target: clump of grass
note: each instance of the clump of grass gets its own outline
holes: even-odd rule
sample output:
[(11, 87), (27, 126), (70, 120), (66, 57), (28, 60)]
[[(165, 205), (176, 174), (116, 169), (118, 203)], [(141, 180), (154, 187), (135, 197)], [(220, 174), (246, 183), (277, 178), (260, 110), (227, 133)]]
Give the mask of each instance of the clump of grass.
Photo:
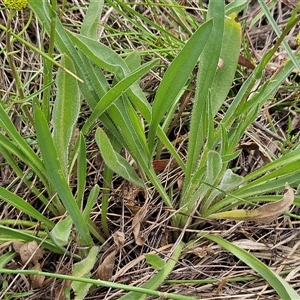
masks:
[[(270, 127), (263, 132), (273, 132), (263, 139), (277, 146), (273, 138), (279, 135), (267, 111), (267, 103), (280, 89), (282, 84), (296, 67), (299, 71), (298, 54), (292, 52), (284, 39), (299, 20), (296, 8), (290, 15), (285, 29), (281, 32), (265, 4), (260, 0), (261, 13), (255, 20), (267, 16), (279, 39), (263, 53), (257, 65), (249, 58), (247, 62), (254, 70), (250, 73), (238, 66), (241, 45), (248, 45), (242, 33), (243, 22), (237, 20), (237, 13), (247, 13), (248, 1), (233, 1), (227, 5), (219, 1), (210, 1), (208, 8), (202, 3), (184, 6), (174, 2), (167, 2), (130, 5), (121, 1), (107, 1), (107, 7), (101, 2), (92, 2), (85, 8), (72, 8), (73, 14), (83, 15), (82, 24), (71, 31), (63, 27), (64, 12), (56, 16), (57, 3), (38, 2), (31, 0), (29, 4), (31, 10), (41, 23), (49, 38), (49, 50), (37, 48), (10, 30), (11, 17), (1, 29), (44, 58), (41, 80), (34, 93), (20, 85), (22, 80), (12, 67), (12, 72), (19, 82), (17, 91), (21, 100), (26, 101), (25, 124), (31, 124), (28, 134), (16, 127), (10, 118), (11, 106), (8, 101), (0, 106), (0, 149), (4, 162), (14, 175), (15, 180), (6, 187), (0, 187), (0, 197), (5, 203), (23, 213), (25, 221), (6, 216), (0, 223), (2, 242), (22, 241), (26, 243), (35, 241), (49, 253), (66, 256), (71, 263), (63, 275), (43, 271), (40, 266), (33, 270), (11, 270), (5, 267), (17, 253), (6, 252), (1, 258), (1, 273), (37, 275), (33, 278), (54, 277), (74, 282), (64, 285), (69, 297), (72, 290), (78, 299), (84, 299), (92, 285), (131, 291), (120, 299), (143, 299), (148, 295), (161, 296), (157, 290), (170, 274), (185, 266), (184, 258), (196, 254), (200, 246), (207, 249), (205, 257), (222, 247), (242, 261), (267, 281), (282, 299), (292, 299), (299, 296), (291, 285), (255, 256), (218, 231), (222, 219), (249, 220), (245, 216), (251, 215), (250, 220), (260, 221), (271, 217), (262, 207), (249, 213), (249, 206), (255, 206), (261, 201), (276, 202), (265, 207), (271, 207), (275, 218), (285, 210), (279, 207), (282, 189), (288, 188), (282, 200), (294, 201), (293, 190), (299, 183), (299, 151), (296, 138), (289, 138), (288, 150), (277, 154), (265, 148), (249, 130), (259, 116), (268, 120)], [(108, 281), (117, 281), (133, 265), (138, 265), (145, 257), (152, 270), (139, 286), (122, 285)], [(234, 166), (244, 150), (252, 154), (258, 153), (263, 164), (255, 166), (251, 173), (244, 174)], [(282, 45), (290, 57), (268, 79), (263, 74)], [(142, 80), (155, 79), (149, 86), (152, 98), (147, 100), (146, 93), (139, 84)], [(173, 293), (172, 287), (162, 296), (172, 299), (193, 299)], [(11, 67), (15, 56), (8, 44), (7, 53)], [(251, 147), (241, 141), (248, 136), (253, 140)], [(28, 203), (22, 191), (29, 191), (31, 199)], [(136, 268), (137, 277), (146, 271), (142, 268)], [(5, 280), (5, 294), (10, 288)], [(118, 271), (114, 271), (119, 254)], [(169, 165), (165, 168), (165, 158), (169, 159)], [(166, 228), (166, 235), (161, 234), (162, 228)], [(56, 273), (61, 272), (58, 265)], [(88, 107), (87, 114), (82, 113)]]

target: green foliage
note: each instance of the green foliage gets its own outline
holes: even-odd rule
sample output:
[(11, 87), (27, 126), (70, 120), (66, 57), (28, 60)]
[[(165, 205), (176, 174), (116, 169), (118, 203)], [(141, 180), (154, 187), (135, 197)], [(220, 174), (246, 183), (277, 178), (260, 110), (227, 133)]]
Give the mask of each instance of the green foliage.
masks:
[[(73, 277), (46, 274), (54, 277), (79, 281), (73, 287), (78, 299), (83, 299), (92, 284), (125, 289), (131, 292), (120, 299), (143, 299), (148, 295), (160, 296), (156, 290), (163, 282), (174, 267), (182, 252), (184, 244), (180, 242), (166, 263), (155, 255), (147, 255), (146, 259), (158, 272), (140, 288), (88, 279), (96, 261), (97, 249), (94, 242), (104, 243), (110, 234), (108, 223), (108, 193), (101, 196), (101, 229), (91, 219), (91, 213), (100, 196), (100, 187), (96, 184), (86, 194), (87, 156), (87, 136), (93, 136), (105, 165), (103, 175), (104, 180), (103, 189), (110, 190), (114, 174), (144, 189), (154, 187), (166, 206), (174, 211), (171, 221), (178, 228), (185, 228), (191, 224), (195, 213), (203, 217), (224, 213), (239, 205), (260, 200), (270, 193), (268, 200), (278, 200), (278, 195), (272, 195), (283, 189), (286, 183), (293, 187), (300, 185), (300, 151), (297, 147), (244, 177), (236, 175), (229, 165), (239, 154), (236, 147), (266, 101), (273, 96), (295, 67), (299, 69), (299, 55), (294, 55), (284, 41), (287, 30), (280, 34), (274, 20), (272, 24), (280, 40), (266, 52), (253, 72), (244, 82), (227, 107), (224, 104), (235, 78), (242, 37), (241, 24), (235, 20), (236, 15), (247, 5), (247, 1), (235, 0), (226, 6), (224, 1), (209, 1), (208, 13), (203, 13), (205, 21), (200, 25), (187, 15), (183, 15), (177, 4), (169, 5), (177, 24), (183, 29), (182, 40), (147, 18), (119, 0), (107, 2), (122, 15), (128, 13), (128, 20), (145, 33), (144, 28), (136, 19), (143, 20), (161, 33), (159, 38), (144, 34), (141, 39), (149, 39), (148, 44), (171, 60), (160, 81), (153, 103), (149, 103), (140, 85), (141, 78), (159, 65), (159, 59), (151, 59), (147, 63), (136, 50), (122, 55), (97, 39), (98, 22), (105, 1), (91, 1), (79, 34), (66, 30), (48, 1), (29, 0), (29, 6), (43, 25), (47, 34), (52, 38), (51, 42), (62, 56), (60, 64), (16, 35), (11, 35), (44, 57), (46, 67), (59, 66), (55, 83), (57, 90), (51, 114), (47, 100), (52, 82), (47, 78), (46, 83), (44, 101), (34, 100), (33, 111), (34, 134), (31, 145), (16, 128), (9, 116), (10, 107), (0, 103), (0, 150), (5, 160), (53, 217), (67, 216), (56, 224), (12, 191), (0, 187), (0, 198), (29, 216), (35, 224), (41, 221), (44, 227), (37, 237), (32, 230), (18, 230), (0, 224), (1, 235), (8, 239), (34, 240), (53, 252), (70, 254), (64, 248), (71, 239), (70, 231), (74, 224), (76, 238), (80, 245), (91, 247), (85, 259), (74, 266)], [(182, 156), (168, 137), (170, 125), (182, 95), (194, 78), (193, 71), (197, 70), (194, 99), (190, 114), (188, 141), (186, 156)], [(283, 299), (292, 299), (297, 294), (287, 283), (257, 259), (231, 243), (209, 234), (207, 238), (219, 244), (242, 260), (266, 279)], [(154, 156), (159, 159), (162, 149), (166, 150), (178, 165), (183, 175), (183, 183), (179, 201), (175, 202), (170, 191), (165, 188), (153, 167)], [(262, 72), (282, 43), (291, 58), (270, 79), (262, 80)], [(91, 110), (91, 115), (85, 119), (81, 130), (77, 129), (83, 99)], [(299, 20), (295, 10), (288, 25), (290, 30)], [(165, 298), (182, 299), (186, 297), (164, 293)], [(23, 174), (19, 164), (27, 165), (28, 174)], [(270, 18), (267, 7), (259, 0), (266, 16)], [(124, 149), (130, 158), (130, 164), (120, 151)], [(74, 175), (76, 179), (74, 186), (69, 185)], [(160, 43), (171, 49), (157, 48)], [(155, 11), (155, 5), (149, 9)], [(33, 271), (26, 274), (38, 274)]]
[(293, 288), (275, 272), (268, 267), (259, 260), (254, 256), (241, 248), (219, 237), (212, 235), (205, 235), (206, 238), (213, 241), (217, 243), (222, 247), (232, 253), (242, 261), (248, 265), (255, 271), (261, 275), (274, 289), (277, 292), (281, 299), (297, 299), (299, 296)]
[[(76, 79), (61, 69), (59, 69), (56, 81), (57, 90), (56, 99), (54, 104), (52, 117), (53, 119), (53, 140), (56, 147), (60, 162), (65, 176), (68, 176), (70, 144), (74, 133), (76, 123), (79, 115), (79, 111), (81, 102), (80, 97), (80, 93)], [(65, 55), (62, 60), (62, 65), (67, 69), (74, 72), (75, 70), (72, 60)]]
[[(91, 274), (91, 270), (92, 270), (96, 262), (98, 253), (98, 247), (94, 246), (90, 249), (90, 250), (86, 258), (79, 262), (74, 265), (72, 276), (74, 276), (80, 278), (90, 278)], [(89, 283), (80, 282), (76, 281), (72, 283), (72, 287), (75, 293), (75, 299), (78, 300), (84, 299), (89, 290), (89, 288), (93, 285)]]
[(151, 267), (155, 269), (160, 270), (164, 267), (165, 263), (165, 261), (156, 254), (145, 254), (145, 256), (147, 263), (151, 265)]

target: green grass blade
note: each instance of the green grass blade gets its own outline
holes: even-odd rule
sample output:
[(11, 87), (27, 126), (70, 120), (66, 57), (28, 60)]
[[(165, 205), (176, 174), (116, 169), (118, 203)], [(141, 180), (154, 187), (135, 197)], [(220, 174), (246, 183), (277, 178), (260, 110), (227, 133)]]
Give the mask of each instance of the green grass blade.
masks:
[(81, 131), (79, 136), (78, 143), (78, 147), (77, 168), (77, 202), (81, 208), (82, 210), (82, 202), (84, 199), (84, 194), (86, 183), (87, 158), (86, 155), (86, 145), (84, 137)]
[[(271, 25), (273, 29), (279, 38), (281, 36), (281, 32), (279, 27), (273, 17), (264, 1), (260, 0), (258, 0), (258, 1)], [(298, 72), (300, 72), (300, 65), (298, 61), (292, 51), (289, 45), (286, 40), (283, 40), (282, 43), (283, 46), (290, 58), (296, 68), (297, 68)], [(295, 18), (295, 14), (292, 14), (292, 18)]]
[[(18, 148), (20, 150), (19, 154), (20, 158), (26, 159), (27, 163), (45, 183), (45, 175), (44, 177), (45, 169), (43, 164), (40, 159), (26, 142), (25, 140), (16, 129), (14, 125), (11, 120), (6, 113), (3, 108), (2, 103), (0, 103), (0, 128), (4, 129), (4, 130), (11, 139), (11, 140), (17, 147), (15, 150), (16, 153)], [(9, 146), (7, 141), (7, 143), (1, 144), (9, 150), (13, 145)]]
[[(95, 185), (94, 185), (90, 192), (84, 208), (83, 214), (83, 218), (87, 221), (88, 221), (92, 210), (97, 201), (99, 195), (100, 189), (100, 188), (97, 184)], [(101, 214), (102, 216), (102, 211)]]
[[(166, 36), (169, 41), (170, 39), (172, 47), (175, 43), (182, 43), (182, 41), (162, 26), (161, 26), (154, 21), (148, 18), (143, 14), (139, 13), (136, 9), (132, 8), (128, 4), (128, 3), (118, 0), (110, 1), (112, 0), (107, 0), (108, 5), (112, 6), (113, 8), (126, 18), (126, 19), (137, 27), (140, 28), (141, 32), (144, 32), (145, 28), (144, 24), (143, 23), (147, 24), (151, 27), (149, 28), (154, 28), (162, 35)], [(137, 18), (128, 18), (128, 13), (131, 14)], [(150, 47), (157, 48), (157, 44), (156, 46), (154, 42)], [(145, 37), (146, 37), (150, 34), (147, 30), (145, 33)], [(149, 40), (147, 38), (146, 43), (149, 43)], [(123, 9), (121, 8), (119, 7), (123, 7)]]
[(296, 291), (283, 279), (277, 274), (264, 264), (258, 259), (254, 256), (248, 252), (229, 242), (217, 236), (209, 234), (207, 235), (200, 235), (218, 244), (225, 249), (233, 254), (262, 276), (274, 289), (277, 292), (281, 299), (290, 300), (299, 299), (300, 297)]
[(266, 174), (275, 169), (280, 168), (285, 165), (294, 164), (298, 165), (297, 164), (300, 160), (300, 148), (293, 150), (271, 162), (260, 168), (252, 172), (245, 177), (245, 181), (253, 181), (254, 179), (258, 179), (265, 174)]
[[(16, 157), (20, 159), (25, 165), (30, 166), (30, 163), (27, 163), (27, 156), (23, 153), (12, 143), (5, 137), (0, 134), (0, 152), (3, 157), (9, 166), (13, 169), (16, 174), (32, 191), (42, 202), (46, 206), (48, 206), (49, 210), (55, 215), (60, 215), (59, 210), (62, 208), (62, 212), (64, 211), (63, 207), (56, 207), (58, 206), (54, 205), (58, 203), (54, 200), (49, 206), (49, 200), (42, 194), (40, 190), (33, 185), (32, 181), (28, 180), (26, 176), (23, 171), (18, 164), (19, 162)], [(44, 183), (47, 189), (49, 184), (49, 183), (48, 181)]]
[(234, 12), (234, 13), (238, 13), (243, 9), (245, 8), (248, 3), (248, 0), (232, 0), (227, 6), (226, 4), (225, 11), (227, 16)]
[(55, 146), (45, 118), (41, 110), (36, 106), (34, 115), (36, 131), (38, 139), (38, 143), (42, 154), (43, 160), (45, 164), (47, 174), (51, 182), (56, 190), (68, 213), (71, 217), (74, 224), (77, 230), (83, 244), (88, 245), (93, 244), (86, 222), (84, 220), (76, 202), (71, 192), (69, 185), (65, 176), (60, 162), (58, 158), (57, 150)]
[(53, 228), (54, 224), (53, 222), (49, 220), (33, 207), (29, 204), (23, 199), (4, 188), (0, 186), (0, 198), (14, 207), (27, 214), (33, 218), (45, 224), (49, 229)]
[[(68, 177), (69, 157), (69, 149), (71, 140), (73, 136), (76, 122), (79, 115), (80, 105), (80, 93), (76, 78), (75, 80), (71, 75), (60, 69), (58, 73), (56, 81), (57, 89), (57, 93), (53, 110), (53, 140), (55, 144), (60, 162), (63, 169), (64, 174), (66, 178)], [(61, 64), (71, 71), (75, 72), (75, 68), (71, 60), (68, 56), (64, 55)]]
[(153, 150), (155, 137), (157, 132), (157, 128), (162, 118), (167, 111), (173, 104), (193, 70), (198, 59), (205, 46), (212, 28), (212, 21), (208, 21), (201, 26), (192, 36), (168, 68), (158, 89), (153, 105), (152, 119), (149, 130), (149, 144), (150, 152), (154, 151)]
[(14, 252), (6, 252), (5, 254), (1, 254), (0, 259), (0, 268), (4, 268), (17, 254)]
[(42, 245), (45, 248), (55, 253), (61, 254), (65, 254), (66, 250), (55, 245), (50, 241), (49, 240), (45, 240), (36, 236), (36, 231), (32, 234), (23, 231), (19, 229), (16, 229), (0, 225), (0, 236), (2, 235), (6, 235), (11, 237), (11, 240), (19, 240), (28, 242), (32, 241), (36, 241), (37, 243)]

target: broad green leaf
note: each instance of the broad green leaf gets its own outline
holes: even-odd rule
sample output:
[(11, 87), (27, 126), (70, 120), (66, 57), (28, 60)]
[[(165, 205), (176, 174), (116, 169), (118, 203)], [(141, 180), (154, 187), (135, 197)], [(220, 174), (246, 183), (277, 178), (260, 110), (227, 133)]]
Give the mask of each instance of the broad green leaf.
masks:
[(202, 236), (214, 242), (215, 242), (241, 260), (258, 273), (267, 281), (278, 294), (281, 299), (290, 300), (299, 299), (300, 295), (283, 279), (277, 274), (253, 255), (233, 244), (217, 236), (210, 234), (199, 234)]
[(104, 1), (105, 0), (90, 0), (90, 2), (83, 21), (82, 24), (80, 33), (85, 36), (95, 39), (97, 38), (98, 29), (100, 24), (100, 19), (103, 7)]
[(206, 176), (205, 181), (210, 183), (213, 184), (219, 176), (220, 172), (221, 172), (223, 163), (221, 158), (218, 152), (214, 151), (210, 151), (208, 154), (206, 164), (207, 165), (206, 170)]
[[(95, 265), (99, 251), (98, 247), (94, 246), (90, 249), (88, 256), (86, 258), (79, 262), (75, 264), (73, 270), (72, 275), (76, 277), (83, 278), (85, 277), (88, 278), (91, 276), (91, 271)], [(84, 299), (88, 292), (92, 284), (83, 282), (73, 281), (71, 285), (75, 293), (75, 300), (80, 300)]]
[(74, 198), (71, 192), (70, 187), (64, 174), (63, 169), (58, 157), (57, 150), (55, 146), (47, 123), (45, 117), (40, 109), (36, 106), (34, 116), (35, 124), (39, 147), (42, 154), (43, 159), (46, 169), (47, 174), (50, 180), (58, 194), (73, 222), (79, 234), (83, 244), (88, 245), (93, 244), (86, 222), (85, 222)]
[(241, 39), (241, 24), (235, 21), (236, 14), (233, 14), (225, 19), (223, 40), (222, 41), (222, 46), (220, 55), (219, 66), (217, 69), (211, 89), (211, 98), (213, 102), (212, 109), (212, 113), (214, 117), (225, 100), (231, 86), (234, 78), (239, 56), (240, 51)]
[(156, 254), (151, 254), (145, 254), (145, 256), (147, 263), (151, 265), (151, 267), (157, 270), (160, 270), (165, 266), (166, 262)]
[(69, 240), (70, 234), (71, 234), (72, 220), (70, 216), (67, 216), (66, 218), (59, 221), (55, 226), (51, 232), (51, 238), (55, 243), (57, 245), (61, 247), (67, 245)]
[[(80, 105), (80, 92), (76, 79), (61, 69), (59, 69), (56, 81), (57, 88), (57, 92), (53, 110), (53, 140), (55, 144), (60, 162), (62, 166), (65, 177), (68, 178), (69, 156), (69, 151), (70, 143), (74, 133), (75, 125), (79, 115)], [(71, 71), (75, 72), (75, 68), (71, 60), (68, 56), (64, 55), (61, 64)]]
[(129, 53), (129, 55), (125, 58), (125, 62), (128, 67), (131, 71), (133, 71), (137, 69), (141, 66), (141, 58), (140, 54), (136, 51)]
[(112, 170), (116, 173), (126, 179), (138, 186), (143, 187), (143, 183), (136, 173), (132, 167), (119, 153), (115, 152), (110, 142), (110, 141), (105, 133), (102, 129), (97, 129), (95, 137), (98, 146), (101, 154), (105, 162), (111, 170)]
[(212, 26), (212, 22), (208, 21), (201, 26), (191, 37), (177, 56), (168, 68), (157, 90), (153, 105), (152, 116), (149, 132), (149, 146), (152, 153), (157, 128), (160, 123), (162, 118), (169, 108), (173, 105), (175, 100), (192, 72), (199, 57), (209, 37)]
[[(104, 69), (116, 75), (115, 80), (120, 81), (132, 73), (126, 63), (124, 59), (110, 48), (99, 42), (77, 34), (72, 34), (68, 34), (68, 35), (78, 48), (87, 56), (90, 61), (94, 63), (99, 67)], [(137, 83), (133, 83), (131, 87), (125, 92), (129, 97), (132, 103), (141, 113), (148, 123), (150, 122), (151, 114), (150, 106), (144, 94), (141, 89)], [(93, 90), (96, 88), (94, 86)]]
[[(225, 197), (225, 196), (229, 191), (234, 189), (243, 183), (244, 179), (244, 178), (234, 173), (229, 169), (228, 168), (225, 172), (221, 181), (217, 188), (212, 188), (212, 190), (209, 196), (205, 201), (205, 206), (202, 212), (202, 209), (201, 212), (205, 217), (207, 214), (212, 202), (217, 202), (214, 200), (218, 197), (221, 197), (223, 193), (223, 197), (221, 199)], [(214, 205), (220, 209), (222, 208), (223, 201), (218, 201), (218, 203)]]
[(82, 35), (68, 32), (68, 36), (72, 41), (89, 59), (95, 63), (100, 67), (116, 75), (116, 78), (118, 81), (124, 78), (130, 72), (128, 67), (123, 59), (117, 53), (107, 46), (95, 40)]

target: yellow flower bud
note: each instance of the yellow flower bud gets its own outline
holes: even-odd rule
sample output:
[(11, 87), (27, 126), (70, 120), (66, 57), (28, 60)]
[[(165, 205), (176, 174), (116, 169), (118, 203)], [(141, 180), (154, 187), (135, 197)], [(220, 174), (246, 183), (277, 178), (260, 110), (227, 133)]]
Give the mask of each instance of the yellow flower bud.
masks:
[(300, 32), (296, 37), (297, 44), (300, 45)]
[(4, 3), (7, 8), (15, 10), (21, 10), (25, 8), (27, 6), (28, 0), (4, 0)]

